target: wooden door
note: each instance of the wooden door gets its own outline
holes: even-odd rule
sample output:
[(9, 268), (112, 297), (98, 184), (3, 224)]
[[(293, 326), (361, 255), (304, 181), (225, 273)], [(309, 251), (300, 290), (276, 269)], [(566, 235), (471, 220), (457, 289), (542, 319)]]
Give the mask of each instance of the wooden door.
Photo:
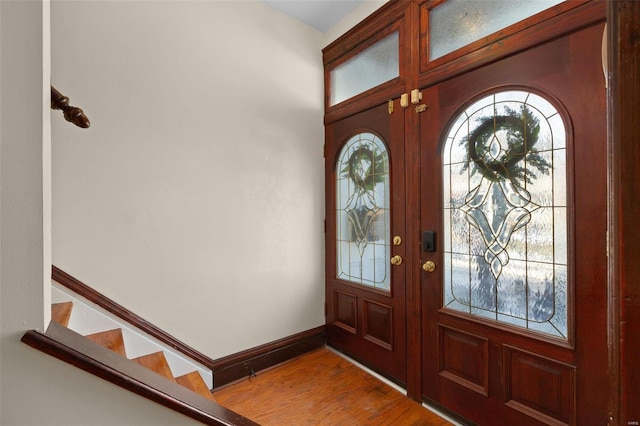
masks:
[(405, 288), (405, 256), (406, 238), (404, 233), (404, 113), (396, 101), (393, 113), (386, 103), (328, 125), (326, 129), (325, 173), (326, 179), (326, 257), (327, 270), (326, 287), (327, 341), (331, 345), (401, 384), (406, 381), (405, 314), (404, 302)]
[(430, 272), (422, 272), (423, 364), (422, 387), (424, 397), (480, 425), (570, 424), (599, 425), (608, 424), (607, 291), (606, 213), (607, 209), (606, 95), (601, 60), (601, 43), (604, 26), (601, 22), (425, 89), (423, 98), (429, 109), (420, 115), (421, 165), (421, 222), (423, 229), (436, 234), (435, 247), (423, 247), (421, 261)]

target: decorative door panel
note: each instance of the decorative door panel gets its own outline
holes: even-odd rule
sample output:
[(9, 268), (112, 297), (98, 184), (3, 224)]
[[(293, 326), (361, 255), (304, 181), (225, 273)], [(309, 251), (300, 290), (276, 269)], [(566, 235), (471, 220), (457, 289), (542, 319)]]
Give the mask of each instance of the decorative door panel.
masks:
[(571, 130), (567, 115), (542, 96), (527, 90), (499, 89), (475, 101), (456, 118), (445, 140), (443, 154), (443, 290), (443, 308), (546, 334), (568, 341), (568, 318), (567, 265), (567, 178), (566, 158), (567, 146), (566, 127)]

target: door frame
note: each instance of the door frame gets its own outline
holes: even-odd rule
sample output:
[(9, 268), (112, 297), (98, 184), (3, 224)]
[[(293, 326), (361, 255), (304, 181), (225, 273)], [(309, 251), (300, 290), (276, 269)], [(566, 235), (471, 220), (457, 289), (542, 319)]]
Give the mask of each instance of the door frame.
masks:
[(640, 69), (640, 46), (631, 39), (630, 34), (640, 34), (640, 2), (633, 0), (607, 1), (607, 27), (609, 44), (606, 54), (608, 69), (608, 89), (607, 104), (609, 128), (607, 142), (609, 156), (608, 167), (609, 203), (608, 208), (609, 222), (608, 226), (609, 244), (608, 274), (609, 302), (610, 365), (613, 386), (611, 390), (612, 423), (621, 425), (636, 424), (640, 421), (640, 392), (634, 392), (640, 379), (640, 339), (625, 339), (625, 336), (640, 335), (640, 285), (638, 281), (640, 274), (640, 233), (634, 223), (640, 215), (640, 203), (634, 202), (640, 190), (640, 171), (637, 164), (640, 157), (640, 127), (636, 118), (640, 115), (640, 85), (638, 73)]

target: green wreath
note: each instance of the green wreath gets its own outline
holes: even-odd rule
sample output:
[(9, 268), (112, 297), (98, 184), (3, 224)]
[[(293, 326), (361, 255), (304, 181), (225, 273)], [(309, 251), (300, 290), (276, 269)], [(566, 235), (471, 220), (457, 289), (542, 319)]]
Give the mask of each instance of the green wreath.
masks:
[[(365, 146), (361, 146), (351, 154), (346, 165), (341, 171), (344, 176), (349, 177), (357, 188), (366, 191), (372, 191), (376, 184), (385, 181), (385, 159), (382, 153), (379, 152), (374, 154), (372, 150)], [(370, 162), (370, 166), (366, 170), (360, 167), (363, 160)]]
[[(494, 181), (509, 179), (531, 183), (531, 174), (526, 172), (526, 167), (536, 167), (543, 174), (548, 174), (551, 164), (540, 155), (534, 148), (538, 140), (540, 128), (539, 121), (526, 106), (522, 105), (519, 113), (505, 106), (506, 115), (501, 115), (482, 117), (478, 119), (480, 123), (470, 134), (461, 141), (462, 146), (466, 144), (470, 161), (464, 166), (462, 172), (467, 170), (471, 161), (476, 166), (472, 173), (479, 172), (487, 179)], [(506, 131), (506, 139), (509, 145), (507, 149), (501, 146), (500, 152), (496, 154), (491, 152), (492, 141), (496, 134), (502, 130)], [(522, 160), (526, 160), (526, 166), (520, 164)]]

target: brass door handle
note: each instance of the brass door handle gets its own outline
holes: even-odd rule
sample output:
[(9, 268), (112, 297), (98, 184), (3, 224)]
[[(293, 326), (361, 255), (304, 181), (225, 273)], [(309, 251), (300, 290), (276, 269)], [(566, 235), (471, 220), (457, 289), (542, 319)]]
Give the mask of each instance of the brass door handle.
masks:
[(427, 261), (423, 264), (422, 269), (426, 272), (433, 272), (436, 268), (436, 266), (434, 262), (429, 260), (430, 261)]
[(401, 256), (397, 255), (391, 257), (390, 261), (392, 265), (398, 266), (398, 265), (402, 264), (403, 260)]

